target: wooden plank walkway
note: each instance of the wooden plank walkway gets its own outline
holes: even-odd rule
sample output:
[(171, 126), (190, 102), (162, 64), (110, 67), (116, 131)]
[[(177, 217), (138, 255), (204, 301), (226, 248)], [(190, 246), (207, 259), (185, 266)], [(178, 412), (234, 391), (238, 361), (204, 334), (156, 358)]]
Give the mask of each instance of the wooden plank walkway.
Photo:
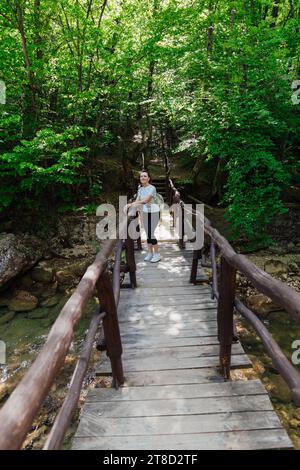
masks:
[[(184, 449), (189, 450), (212, 449), (258, 449), (293, 448), (291, 443), (274, 410), (265, 389), (259, 380), (224, 382), (218, 372), (217, 305), (210, 297), (210, 287), (204, 284), (195, 286), (189, 283), (191, 253), (178, 248), (177, 244), (165, 243), (160, 248), (163, 259), (157, 264), (142, 261), (146, 252), (136, 252), (138, 288), (121, 290), (120, 302), (118, 310), (123, 347), (123, 364), (126, 382), (120, 390), (100, 388), (90, 390), (82, 410), (79, 426), (73, 441), (73, 449), (101, 449), (108, 450), (121, 449)], [(240, 344), (233, 344), (232, 367), (250, 367), (251, 363)], [(100, 361), (98, 373), (108, 376), (111, 372), (109, 361), (104, 352)]]

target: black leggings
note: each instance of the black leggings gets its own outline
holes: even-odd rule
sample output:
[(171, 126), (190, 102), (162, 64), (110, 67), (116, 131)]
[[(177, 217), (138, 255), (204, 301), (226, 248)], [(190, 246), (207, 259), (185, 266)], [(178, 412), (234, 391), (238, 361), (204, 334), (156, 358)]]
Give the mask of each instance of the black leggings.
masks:
[(159, 211), (157, 212), (143, 212), (143, 225), (147, 235), (147, 243), (150, 244), (155, 245), (157, 244), (157, 240), (155, 237), (154, 232), (157, 226), (160, 219), (160, 213)]

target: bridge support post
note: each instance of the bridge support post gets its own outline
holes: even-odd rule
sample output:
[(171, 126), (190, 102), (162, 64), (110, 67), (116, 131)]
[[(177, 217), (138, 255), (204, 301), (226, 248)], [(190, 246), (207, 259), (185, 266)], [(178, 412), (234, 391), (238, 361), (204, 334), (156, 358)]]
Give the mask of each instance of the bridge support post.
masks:
[(212, 270), (212, 287), (211, 298), (212, 300), (216, 298), (217, 300), (218, 296), (217, 275), (217, 268), (216, 257), (215, 244), (213, 240), (214, 239), (211, 239), (210, 244), (210, 254)]
[[(141, 229), (140, 223), (139, 222), (136, 228), (137, 232), (139, 233), (139, 237), (137, 239), (137, 250), (140, 251), (142, 250), (141, 233), (140, 235)], [(134, 217), (135, 218), (139, 218), (139, 213), (138, 211)]]
[(123, 367), (122, 362), (122, 346), (116, 306), (112, 285), (107, 272), (104, 272), (97, 282), (97, 290), (100, 302), (106, 314), (103, 320), (103, 327), (107, 352), (107, 356), (109, 357), (111, 364), (114, 386), (117, 388), (124, 383)]
[(140, 251), (142, 250), (142, 245), (140, 231), (140, 223), (137, 227), (137, 231), (139, 232), (139, 236), (137, 240), (137, 250)]
[(218, 339), (220, 343), (220, 365), (221, 373), (225, 379), (230, 379), (231, 348), (233, 340), (233, 314), (236, 283), (236, 269), (229, 264), (224, 257), (221, 257), (219, 292), (217, 315), (218, 333)]
[(198, 261), (200, 256), (201, 250), (194, 250), (193, 253), (192, 265), (191, 269), (190, 282), (196, 284), (197, 272), (198, 265)]
[(185, 234), (184, 229), (184, 204), (182, 203), (180, 203), (179, 215), (180, 231), (179, 246), (182, 250), (183, 249), (185, 248), (184, 237)]
[(129, 271), (130, 281), (131, 287), (133, 288), (137, 287), (136, 276), (136, 266), (134, 252), (134, 242), (131, 238), (127, 238), (125, 241), (126, 256), (126, 260)]

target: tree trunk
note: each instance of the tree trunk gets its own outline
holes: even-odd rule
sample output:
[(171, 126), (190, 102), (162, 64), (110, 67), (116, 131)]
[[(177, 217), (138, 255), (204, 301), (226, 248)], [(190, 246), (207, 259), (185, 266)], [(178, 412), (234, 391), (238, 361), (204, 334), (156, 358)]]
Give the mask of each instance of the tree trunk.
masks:
[(31, 138), (35, 133), (38, 123), (37, 94), (37, 90), (34, 73), (32, 71), (32, 66), (28, 51), (27, 45), (27, 41), (24, 28), (24, 12), (19, 2), (16, 2), (16, 18), (18, 30), (21, 38), (21, 42), (23, 55), (25, 63), (25, 67), (27, 72), (28, 82), (24, 87), (25, 100), (24, 101), (25, 103), (23, 111), (23, 134), (25, 138)]

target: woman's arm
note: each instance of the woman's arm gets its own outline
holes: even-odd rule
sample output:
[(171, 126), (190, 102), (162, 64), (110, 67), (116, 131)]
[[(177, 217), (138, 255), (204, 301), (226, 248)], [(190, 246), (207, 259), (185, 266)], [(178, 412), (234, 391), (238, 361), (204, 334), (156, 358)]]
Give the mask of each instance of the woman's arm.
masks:
[(131, 203), (125, 205), (124, 210), (126, 213), (127, 211), (130, 207), (137, 206), (141, 206), (150, 202), (154, 195), (154, 190), (153, 193), (140, 199), (138, 194), (136, 200)]
[(149, 203), (153, 197), (155, 193), (155, 188), (153, 187), (151, 187), (151, 194), (148, 195), (143, 198), (140, 198), (139, 194), (139, 190), (138, 193), (136, 200), (130, 204), (128, 205), (130, 206), (134, 206), (138, 205), (145, 204)]
[(138, 198), (134, 201), (131, 203), (127, 205), (130, 206), (131, 206), (143, 204), (147, 204), (153, 197), (153, 195), (148, 195), (150, 196), (147, 196), (142, 199), (138, 199)]

